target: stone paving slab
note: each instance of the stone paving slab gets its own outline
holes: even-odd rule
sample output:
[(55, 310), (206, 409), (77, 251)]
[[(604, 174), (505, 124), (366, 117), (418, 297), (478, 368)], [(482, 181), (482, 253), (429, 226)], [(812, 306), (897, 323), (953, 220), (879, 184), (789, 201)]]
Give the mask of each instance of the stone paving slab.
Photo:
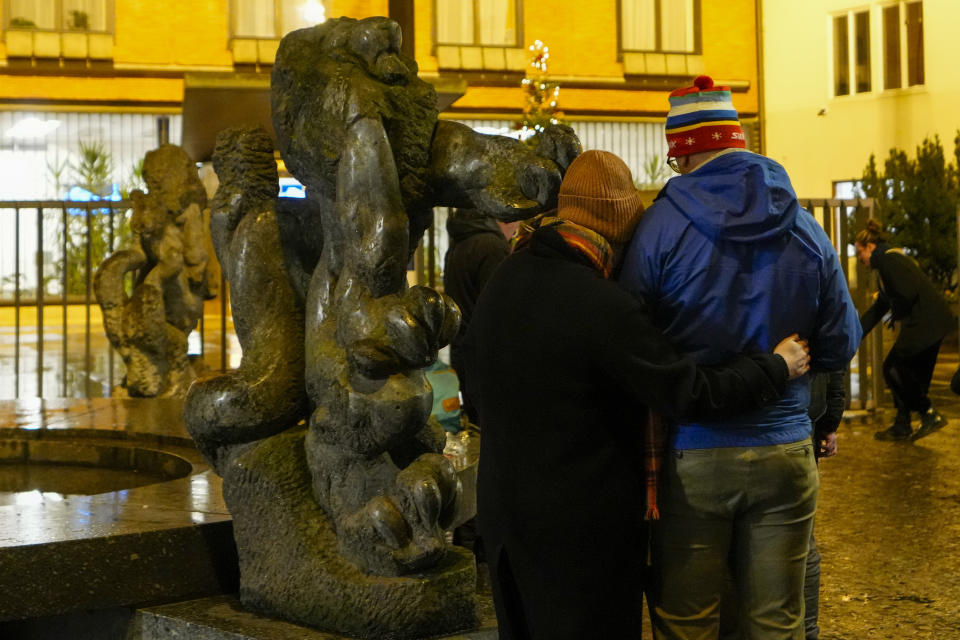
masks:
[[(208, 598), (144, 609), (137, 612), (128, 640), (170, 640), (176, 638), (188, 638), (192, 640), (351, 640), (346, 637), (327, 633), (287, 622), (264, 617), (243, 610), (235, 596), (215, 596)], [(434, 638), (438, 640), (498, 640), (495, 622), (487, 617), (479, 629)], [(480, 603), (480, 608), (490, 610), (491, 603)], [(488, 600), (490, 596), (480, 596)]]

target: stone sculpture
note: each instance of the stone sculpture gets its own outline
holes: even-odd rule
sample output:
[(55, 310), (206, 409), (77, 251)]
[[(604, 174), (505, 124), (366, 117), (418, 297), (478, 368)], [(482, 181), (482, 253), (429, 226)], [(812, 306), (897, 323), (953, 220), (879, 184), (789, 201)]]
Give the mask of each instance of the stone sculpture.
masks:
[[(102, 310), (105, 333), (126, 364), (126, 373), (121, 386), (132, 397), (182, 397), (196, 374), (187, 353), (187, 337), (195, 328), (203, 312), (203, 301), (216, 296), (220, 283), (207, 250), (210, 244), (206, 232), (206, 195), (194, 164), (180, 147), (167, 144), (146, 154), (142, 171), (148, 193), (135, 189), (131, 195), (134, 210), (130, 222), (132, 238), (129, 248), (114, 252), (98, 268), (94, 283), (94, 292)], [(134, 273), (132, 292), (127, 294), (125, 281), (129, 272)]]
[(195, 382), (184, 407), (187, 428), (224, 480), (224, 494), (232, 513), (241, 565), (241, 602), (251, 609), (356, 637), (417, 638), (468, 627), (472, 623), (475, 569), (470, 552), (445, 545), (444, 531), (456, 513), (461, 486), (452, 465), (442, 456), (443, 434), (430, 415), (432, 392), (422, 370), (456, 332), (460, 313), (449, 298), (422, 286), (407, 287), (406, 267), (437, 205), (472, 207), (504, 219), (526, 218), (555, 203), (562, 172), (581, 148), (571, 129), (559, 126), (548, 131), (550, 158), (538, 155), (512, 139), (477, 134), (463, 125), (438, 120), (434, 89), (417, 77), (416, 62), (400, 54), (400, 30), (392, 19), (338, 19), (288, 34), (281, 43), (272, 76), (273, 121), (279, 148), (289, 170), (307, 187), (306, 201), (277, 200), (277, 176), (270, 137), (259, 129), (231, 129), (219, 135), (213, 163), (221, 183), (212, 203), (211, 230), (215, 248), (231, 286), (234, 320), (244, 356), (238, 370)]

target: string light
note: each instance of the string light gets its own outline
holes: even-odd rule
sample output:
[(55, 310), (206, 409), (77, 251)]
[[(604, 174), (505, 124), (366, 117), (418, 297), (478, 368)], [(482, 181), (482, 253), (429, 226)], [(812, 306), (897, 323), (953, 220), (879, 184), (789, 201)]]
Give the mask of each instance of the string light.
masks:
[(522, 80), (521, 84), (525, 98), (524, 115), (522, 121), (516, 124), (516, 128), (520, 133), (520, 138), (525, 139), (543, 132), (546, 124), (559, 124), (562, 114), (558, 108), (559, 86), (548, 79), (547, 73), (550, 56), (549, 47), (537, 38), (527, 49), (532, 53), (527, 74)]

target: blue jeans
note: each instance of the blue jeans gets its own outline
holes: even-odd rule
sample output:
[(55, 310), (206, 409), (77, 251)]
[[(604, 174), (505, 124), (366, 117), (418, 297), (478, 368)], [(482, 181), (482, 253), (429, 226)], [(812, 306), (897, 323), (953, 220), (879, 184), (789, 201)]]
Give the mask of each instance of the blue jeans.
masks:
[(732, 567), (739, 604), (741, 640), (804, 640), (803, 589), (808, 546), (813, 524), (819, 480), (811, 440), (794, 443), (760, 447), (683, 450), (669, 453), (663, 472), (663, 486), (659, 502), (661, 517), (652, 530), (653, 576), (649, 595), (654, 636), (658, 640), (716, 640), (719, 632), (719, 610), (725, 572)]

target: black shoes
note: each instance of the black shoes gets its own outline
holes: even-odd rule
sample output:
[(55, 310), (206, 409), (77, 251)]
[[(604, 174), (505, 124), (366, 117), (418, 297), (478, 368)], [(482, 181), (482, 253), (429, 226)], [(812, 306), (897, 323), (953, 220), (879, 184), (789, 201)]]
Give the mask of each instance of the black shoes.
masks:
[(885, 441), (905, 441), (911, 438), (912, 432), (910, 416), (910, 412), (902, 409), (899, 409), (895, 419), (893, 425), (884, 430), (878, 431), (874, 434), (875, 439)]
[(948, 420), (932, 407), (921, 415), (921, 425), (911, 437), (911, 440), (915, 441), (931, 434), (946, 426)]
[(896, 424), (884, 430), (875, 432), (874, 437), (875, 439), (885, 441), (903, 441), (911, 439), (912, 433), (911, 429), (908, 425), (905, 429), (903, 426)]
[(883, 441), (914, 441), (932, 434), (947, 425), (948, 420), (932, 407), (925, 412), (921, 414), (921, 425), (914, 433), (910, 427), (909, 414), (904, 415), (899, 412), (893, 425), (886, 429), (874, 433), (875, 439)]

